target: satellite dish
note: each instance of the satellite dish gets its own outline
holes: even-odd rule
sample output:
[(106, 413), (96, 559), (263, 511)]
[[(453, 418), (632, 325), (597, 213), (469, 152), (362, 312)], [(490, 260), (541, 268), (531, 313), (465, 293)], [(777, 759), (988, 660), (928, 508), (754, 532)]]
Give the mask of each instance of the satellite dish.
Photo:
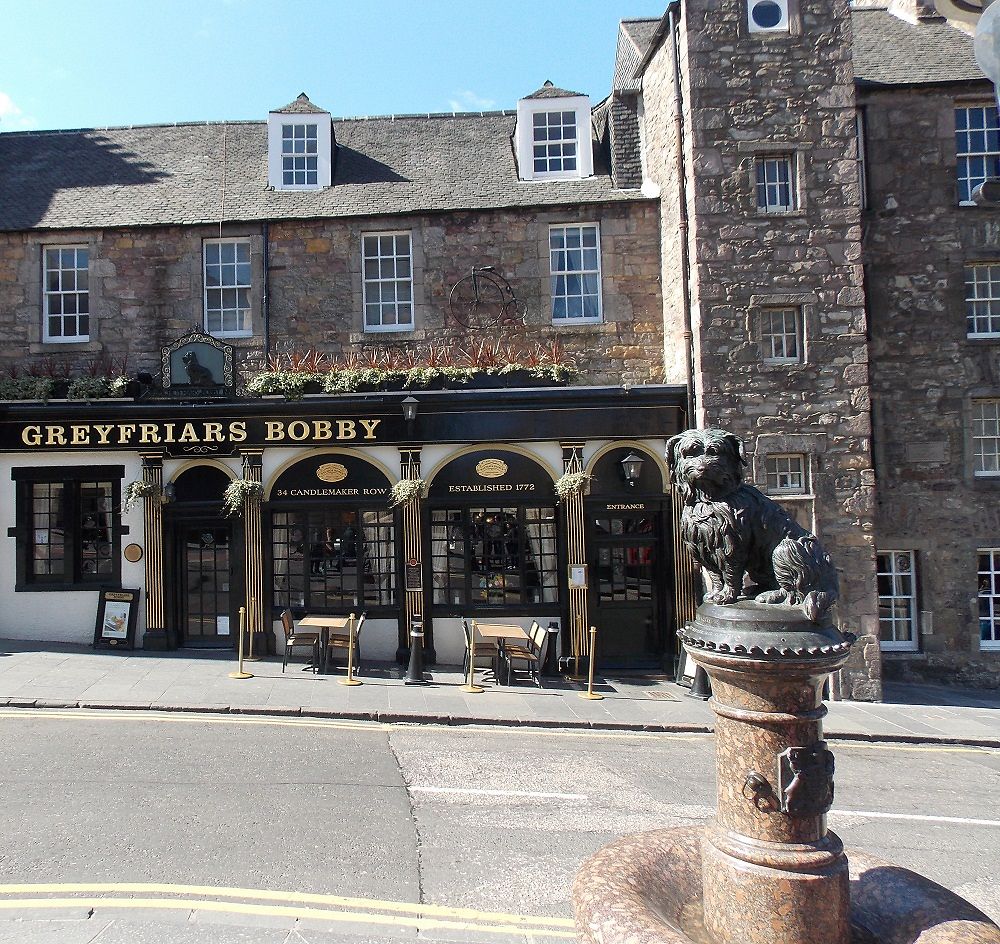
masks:
[(978, 21), (985, 8), (992, 0), (935, 0), (935, 6), (940, 14), (951, 20), (956, 20), (974, 24)]

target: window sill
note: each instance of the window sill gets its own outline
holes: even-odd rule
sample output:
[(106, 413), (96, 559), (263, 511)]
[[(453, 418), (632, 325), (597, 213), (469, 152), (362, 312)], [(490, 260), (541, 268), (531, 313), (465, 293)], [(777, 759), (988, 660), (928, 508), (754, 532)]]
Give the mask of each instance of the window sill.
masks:
[(919, 649), (905, 649), (887, 648), (885, 643), (880, 642), (880, 649), (883, 656), (895, 661), (909, 661), (926, 658), (926, 653), (919, 651)]
[(967, 334), (967, 340), (978, 342), (995, 343), (1000, 342), (1000, 333), (994, 334)]
[(94, 584), (27, 584), (15, 583), (14, 592), (98, 592), (102, 589), (120, 589), (120, 585), (115, 584), (113, 580)]
[(371, 327), (367, 326), (363, 329), (363, 335), (369, 335), (392, 334), (411, 334), (415, 331), (414, 326), (408, 326)]
[(778, 219), (803, 218), (807, 215), (805, 208), (800, 207), (792, 210), (778, 210), (768, 211), (757, 208), (755, 214), (755, 218), (759, 221), (774, 220)]
[(569, 318), (557, 319), (553, 318), (551, 322), (552, 327), (557, 328), (565, 328), (582, 327), (597, 328), (604, 327), (606, 324), (602, 318), (592, 319), (581, 319)]
[(100, 352), (104, 350), (104, 346), (102, 342), (90, 339), (85, 340), (63, 341), (51, 341), (33, 342), (29, 344), (29, 353), (36, 354), (54, 353), (60, 351), (64, 351), (67, 347), (71, 347), (76, 351), (88, 353), (95, 352)]

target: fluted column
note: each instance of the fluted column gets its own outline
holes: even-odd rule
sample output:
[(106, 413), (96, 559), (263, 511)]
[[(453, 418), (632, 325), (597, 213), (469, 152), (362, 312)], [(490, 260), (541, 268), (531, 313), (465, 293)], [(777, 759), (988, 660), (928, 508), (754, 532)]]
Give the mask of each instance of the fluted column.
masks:
[(151, 650), (165, 650), (172, 647), (172, 641), (167, 634), (165, 622), (164, 568), (163, 515), (163, 475), (162, 454), (142, 454), (142, 482), (152, 488), (143, 500), (144, 539), (145, 547), (145, 607), (146, 629), (143, 640), (143, 648)]
[[(590, 656), (588, 589), (584, 587), (568, 587), (570, 653), (573, 658), (573, 671), (579, 675), (581, 669), (581, 660)], [(575, 565), (587, 565), (587, 553), (585, 531), (584, 496), (582, 490), (567, 494), (562, 502), (564, 508), (566, 527), (567, 564), (571, 567)], [(564, 474), (584, 471), (582, 449), (582, 443), (563, 443), (563, 468)]]
[[(415, 616), (426, 617), (425, 597), (423, 587), (411, 589), (408, 585), (407, 571), (422, 574), (422, 545), (421, 502), (418, 497), (405, 502), (402, 506), (403, 581), (404, 593), (404, 620), (399, 629), (399, 648), (396, 654), (404, 659), (409, 645), (409, 630)], [(400, 479), (418, 480), (421, 476), (420, 447), (400, 448)], [(435, 659), (432, 630), (428, 620), (424, 619), (423, 648), (426, 662), (433, 663)]]
[[(262, 655), (266, 652), (267, 607), (264, 595), (262, 529), (262, 519), (260, 497), (249, 496), (244, 507), (244, 586), (248, 633), (253, 634), (254, 654)], [(247, 481), (262, 485), (262, 450), (244, 450), (242, 454), (242, 476)]]

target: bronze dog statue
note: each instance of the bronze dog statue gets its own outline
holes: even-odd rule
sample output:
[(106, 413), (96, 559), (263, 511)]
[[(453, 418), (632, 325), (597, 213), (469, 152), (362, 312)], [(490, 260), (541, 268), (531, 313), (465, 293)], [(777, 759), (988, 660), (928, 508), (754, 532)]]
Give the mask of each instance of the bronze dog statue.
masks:
[(810, 620), (819, 620), (838, 598), (838, 579), (834, 565), (816, 537), (800, 526), (783, 508), (755, 488), (742, 482), (746, 463), (743, 442), (733, 434), (717, 429), (687, 430), (667, 442), (667, 460), (673, 485), (679, 490), (683, 500), (681, 534), (685, 544), (711, 579), (712, 587), (705, 597), (709, 602), (732, 604), (742, 596), (744, 576), (748, 575), (757, 587), (757, 603), (799, 605)]

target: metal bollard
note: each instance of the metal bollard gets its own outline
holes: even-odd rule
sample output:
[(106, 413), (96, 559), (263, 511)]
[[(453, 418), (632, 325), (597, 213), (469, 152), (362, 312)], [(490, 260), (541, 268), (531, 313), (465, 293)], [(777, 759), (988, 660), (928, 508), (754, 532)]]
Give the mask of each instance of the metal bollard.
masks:
[(245, 679), (252, 678), (253, 675), (244, 671), (243, 665), (244, 661), (244, 641), (245, 619), (245, 607), (240, 607), (239, 614), (239, 638), (238, 642), (239, 662), (239, 666), (238, 671), (229, 673), (229, 678), (240, 679)]
[(355, 647), (355, 614), (353, 611), (349, 617), (348, 657), (347, 676), (345, 679), (338, 679), (339, 683), (346, 686), (358, 686), (364, 683), (353, 675), (353, 659)]
[(424, 638), (422, 617), (416, 614), (411, 621), (410, 642), (410, 655), (407, 673), (404, 683), (406, 685), (424, 685), (429, 683), (424, 677), (423, 664), (423, 638)]
[(594, 675), (596, 659), (596, 635), (597, 631), (596, 626), (590, 626), (590, 649), (588, 671), (588, 686), (587, 691), (578, 693), (580, 697), (589, 700), (603, 700), (604, 696), (593, 691)]

